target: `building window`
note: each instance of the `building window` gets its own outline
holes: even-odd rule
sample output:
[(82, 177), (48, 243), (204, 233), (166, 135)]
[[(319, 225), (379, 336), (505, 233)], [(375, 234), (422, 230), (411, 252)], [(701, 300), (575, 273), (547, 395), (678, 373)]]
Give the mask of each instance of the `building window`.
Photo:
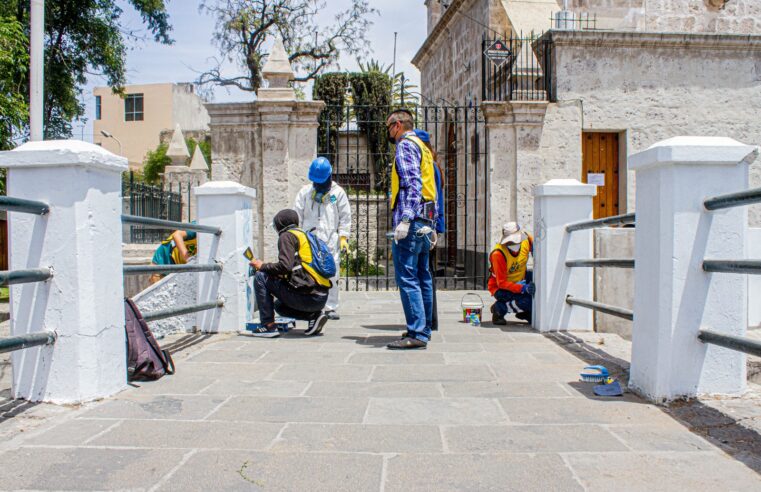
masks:
[(95, 99), (95, 119), (97, 120), (101, 120), (101, 96), (96, 96)]
[(125, 121), (142, 121), (144, 118), (144, 113), (143, 94), (128, 94), (125, 99)]

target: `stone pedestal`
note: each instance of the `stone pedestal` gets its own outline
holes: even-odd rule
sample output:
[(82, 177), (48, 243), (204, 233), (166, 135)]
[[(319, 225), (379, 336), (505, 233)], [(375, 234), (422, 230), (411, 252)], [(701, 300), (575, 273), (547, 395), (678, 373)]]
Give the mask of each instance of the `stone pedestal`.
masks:
[(121, 173), (127, 170), (127, 160), (92, 144), (70, 140), (27, 143), (13, 151), (0, 153), (0, 165), (8, 168), (8, 196), (46, 202), (51, 211), (44, 216), (13, 212), (9, 214), (10, 269), (52, 268), (55, 277), (45, 282), (14, 285), (11, 289), (11, 334), (18, 335), (54, 330), (59, 335), (54, 345), (24, 349), (12, 353), (14, 398), (59, 403), (76, 403), (108, 397), (126, 388), (126, 366), (121, 239)]
[(565, 300), (568, 295), (587, 300), (593, 300), (593, 272), (591, 268), (569, 268), (564, 264), (567, 260), (593, 258), (593, 239), (591, 230), (583, 230), (570, 233), (566, 231), (566, 224), (592, 219), (592, 200), (596, 193), (596, 187), (570, 179), (557, 179), (536, 187), (534, 193), (535, 220), (534, 265), (534, 280), (536, 284), (533, 321), (534, 328), (542, 332), (571, 330), (593, 331), (593, 312), (588, 309), (567, 304)]
[(198, 314), (198, 328), (204, 332), (234, 332), (244, 330), (246, 322), (251, 320), (253, 298), (249, 274), (249, 262), (244, 256), (245, 249), (249, 247), (255, 251), (253, 224), (255, 190), (233, 182), (225, 181), (219, 182), (211, 181), (195, 189), (198, 206), (198, 224), (220, 227), (223, 231), (220, 236), (205, 234), (198, 234), (198, 264), (220, 263), (224, 266), (222, 272), (203, 272), (199, 274), (198, 303), (210, 302), (222, 297), (225, 304), (223, 308), (203, 311)]
[(630, 387), (653, 401), (664, 401), (707, 393), (741, 394), (746, 386), (745, 355), (740, 352), (701, 343), (698, 338), (698, 330), (707, 329), (731, 335), (744, 335), (747, 325), (747, 279), (745, 275), (703, 272), (703, 259), (746, 259), (747, 207), (738, 207), (712, 212), (704, 210), (703, 201), (713, 196), (746, 190), (748, 186), (748, 164), (755, 159), (757, 149), (727, 138), (705, 137), (677, 137), (656, 144), (644, 151), (630, 157), (629, 166), (636, 174), (637, 184), (636, 199), (635, 290)]

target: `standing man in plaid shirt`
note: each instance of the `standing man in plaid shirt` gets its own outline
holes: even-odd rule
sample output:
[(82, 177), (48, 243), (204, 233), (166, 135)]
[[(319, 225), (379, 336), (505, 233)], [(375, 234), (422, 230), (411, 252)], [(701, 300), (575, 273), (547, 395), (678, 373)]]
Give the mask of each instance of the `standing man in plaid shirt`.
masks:
[(396, 279), (406, 319), (407, 331), (402, 338), (389, 344), (388, 349), (425, 349), (431, 335), (433, 292), (431, 274), (429, 270), (429, 251), (435, 246), (436, 238), (434, 227), (437, 216), (435, 174), (432, 154), (428, 148), (415, 134), (412, 114), (405, 108), (391, 113), (386, 122), (390, 142), (396, 144), (396, 152), (391, 174), (391, 207), (393, 215), (394, 239), (392, 250)]

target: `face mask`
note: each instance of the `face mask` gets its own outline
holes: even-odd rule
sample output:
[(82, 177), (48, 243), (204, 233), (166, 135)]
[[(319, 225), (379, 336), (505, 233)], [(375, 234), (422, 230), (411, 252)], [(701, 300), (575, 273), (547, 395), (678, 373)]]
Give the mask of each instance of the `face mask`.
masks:
[(517, 253), (520, 251), (521, 247), (521, 245), (519, 244), (510, 244), (506, 247), (513, 253)]

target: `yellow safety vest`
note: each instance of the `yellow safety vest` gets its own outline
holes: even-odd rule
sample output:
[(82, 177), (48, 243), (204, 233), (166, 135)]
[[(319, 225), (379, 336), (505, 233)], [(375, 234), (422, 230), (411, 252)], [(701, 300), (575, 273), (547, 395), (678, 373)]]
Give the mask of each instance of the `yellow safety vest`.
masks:
[[(172, 236), (170, 236), (161, 244), (169, 244), (171, 248), (171, 253), (170, 255), (174, 264), (185, 264), (186, 262), (184, 258), (180, 254), (179, 250), (173, 242)], [(197, 248), (197, 239), (189, 239), (184, 241), (188, 252), (188, 256), (195, 256)]]
[[(527, 235), (527, 238), (521, 242), (521, 247), (517, 256), (513, 256), (506, 246), (500, 243), (497, 244), (492, 251), (499, 251), (505, 256), (507, 275), (507, 281), (515, 283), (524, 280), (526, 276), (527, 266), (532, 247), (532, 237)], [(490, 272), (493, 276), (493, 270), (490, 266)]]
[[(403, 138), (415, 143), (419, 148), (421, 152), (421, 165), (422, 193), (424, 202), (436, 201), (436, 189), (435, 174), (433, 157), (428, 147), (416, 136), (412, 135), (408, 135)], [(391, 209), (395, 209), (396, 203), (400, 188), (400, 179), (396, 169), (396, 160), (392, 165), (391, 182)]]
[(298, 256), (301, 263), (301, 267), (320, 285), (324, 287), (331, 288), (332, 284), (331, 280), (322, 276), (311, 266), (312, 259), (312, 252), (310, 244), (305, 232), (299, 229), (290, 229), (288, 231), (298, 238), (299, 242)]

